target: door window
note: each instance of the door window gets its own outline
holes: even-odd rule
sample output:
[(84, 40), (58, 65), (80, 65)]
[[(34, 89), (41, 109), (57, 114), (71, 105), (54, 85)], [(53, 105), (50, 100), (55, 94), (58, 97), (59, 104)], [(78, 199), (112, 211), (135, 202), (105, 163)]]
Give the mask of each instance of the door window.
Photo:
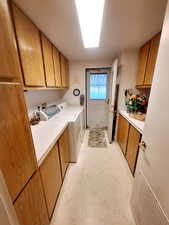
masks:
[(105, 100), (107, 97), (107, 74), (90, 74), (90, 89), (89, 98), (92, 100)]

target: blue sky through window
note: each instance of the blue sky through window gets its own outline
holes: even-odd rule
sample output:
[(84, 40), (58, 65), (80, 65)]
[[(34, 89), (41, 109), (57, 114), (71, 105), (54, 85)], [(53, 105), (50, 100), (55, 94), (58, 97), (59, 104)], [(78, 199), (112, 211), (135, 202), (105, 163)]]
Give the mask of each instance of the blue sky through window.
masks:
[(90, 74), (90, 99), (94, 99), (98, 100), (96, 99), (105, 100), (107, 97), (107, 74)]

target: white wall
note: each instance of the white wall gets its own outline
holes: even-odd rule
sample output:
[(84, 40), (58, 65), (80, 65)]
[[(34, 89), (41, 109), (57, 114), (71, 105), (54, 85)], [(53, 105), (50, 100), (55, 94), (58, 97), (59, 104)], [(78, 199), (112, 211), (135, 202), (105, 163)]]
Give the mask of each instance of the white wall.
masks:
[(136, 78), (138, 67), (138, 56), (139, 50), (137, 49), (132, 49), (122, 52), (119, 58), (120, 68), (119, 74), (120, 78), (120, 83), (118, 101), (118, 111), (121, 110), (126, 110), (125, 104), (125, 100), (124, 93), (125, 89), (134, 88), (136, 84)]
[(79, 105), (80, 101), (80, 97), (79, 96), (77, 97), (73, 95), (73, 90), (76, 88), (80, 89), (81, 93), (85, 95), (85, 69), (88, 68), (96, 68), (111, 67), (113, 60), (109, 61), (104, 61), (98, 62), (100, 61), (94, 62), (81, 62), (75, 61), (70, 63), (70, 88), (66, 93), (63, 98), (63, 100), (67, 101), (68, 103), (73, 104)]
[(54, 103), (55, 103), (59, 104), (61, 101), (63, 94), (64, 94), (63, 91), (59, 90), (37, 90), (35, 91), (28, 91), (24, 93), (26, 101), (27, 109), (28, 109), (28, 113), (31, 114), (32, 112), (32, 111), (36, 110), (38, 105), (40, 105), (45, 102), (49, 104)]

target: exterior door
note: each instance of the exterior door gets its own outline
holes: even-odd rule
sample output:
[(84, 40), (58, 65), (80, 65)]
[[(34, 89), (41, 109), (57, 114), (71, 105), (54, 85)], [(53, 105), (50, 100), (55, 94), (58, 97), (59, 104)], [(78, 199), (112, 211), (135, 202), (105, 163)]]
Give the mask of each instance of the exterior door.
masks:
[(110, 76), (110, 82), (109, 101), (108, 118), (108, 136), (110, 144), (112, 141), (112, 134), (113, 128), (115, 125), (115, 120), (114, 120), (116, 115), (114, 114), (116, 114), (115, 109), (116, 111), (115, 106), (115, 104), (117, 91), (116, 86), (118, 66), (118, 59), (116, 59), (113, 64)]
[(102, 128), (107, 127), (108, 121), (108, 100), (109, 78), (109, 74), (110, 70), (108, 69), (100, 69), (96, 70), (90, 69), (91, 70), (87, 70), (87, 127), (98, 127)]
[(169, 90), (169, 67), (168, 63), (169, 55), (169, 5), (168, 5), (165, 18), (160, 45), (155, 68), (154, 77), (152, 85), (152, 89), (149, 101), (148, 114), (147, 112), (145, 128), (143, 133), (142, 142), (136, 173), (135, 183), (133, 188), (132, 203), (133, 211), (138, 224), (145, 225), (164, 225), (169, 224), (169, 180), (168, 176), (169, 166), (169, 112), (169, 106), (168, 102)]

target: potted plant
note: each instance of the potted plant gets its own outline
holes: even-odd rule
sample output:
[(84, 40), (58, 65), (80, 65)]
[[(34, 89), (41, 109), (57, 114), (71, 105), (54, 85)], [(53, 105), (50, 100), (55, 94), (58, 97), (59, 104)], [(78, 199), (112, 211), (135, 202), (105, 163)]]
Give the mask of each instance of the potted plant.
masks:
[(130, 115), (130, 116), (135, 118), (137, 119), (144, 120), (145, 118), (145, 114), (147, 110), (148, 101), (146, 96), (144, 95), (135, 94), (135, 95), (132, 94), (127, 97), (126, 102), (127, 111)]

